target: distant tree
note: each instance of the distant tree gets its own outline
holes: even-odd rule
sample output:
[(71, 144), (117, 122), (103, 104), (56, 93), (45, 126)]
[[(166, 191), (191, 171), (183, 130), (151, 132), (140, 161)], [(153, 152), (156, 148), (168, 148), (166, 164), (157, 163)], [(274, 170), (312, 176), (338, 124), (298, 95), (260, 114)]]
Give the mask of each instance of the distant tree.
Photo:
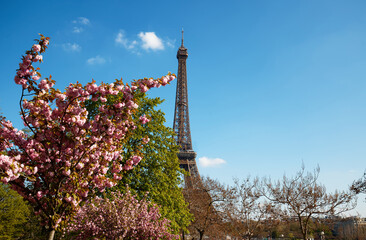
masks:
[[(277, 225), (269, 226), (265, 225), (264, 229), (266, 230), (267, 235), (275, 236), (287, 239), (302, 239), (302, 234), (298, 226), (297, 218), (284, 218), (276, 220)], [(310, 223), (309, 237), (313, 236), (315, 239), (320, 240), (320, 237), (323, 236), (327, 239), (334, 239), (331, 229), (333, 229), (333, 225), (331, 220), (327, 218), (320, 218), (316, 219), (312, 219)]]
[[(31, 206), (29, 206), (30, 212), (27, 221), (22, 227), (22, 229), (24, 233), (21, 239), (24, 240), (43, 240), (48, 238), (49, 232), (41, 223), (41, 219), (36, 214), (35, 216), (34, 211)], [(55, 234), (56, 240), (59, 235), (58, 231)]]
[(294, 177), (290, 178), (284, 175), (282, 180), (273, 183), (270, 178), (264, 178), (262, 182), (263, 186), (260, 190), (264, 196), (268, 198), (272, 203), (278, 205), (289, 218), (295, 217), (297, 220), (304, 240), (307, 240), (309, 236), (309, 232), (311, 228), (310, 224), (313, 218), (329, 215), (335, 215), (351, 209), (355, 207), (354, 195), (352, 193), (340, 192), (336, 192), (332, 194), (327, 194), (324, 186), (317, 183), (317, 181), (320, 169), (318, 167), (313, 173), (309, 172), (305, 175), (305, 168), (303, 167)]
[(234, 236), (249, 240), (259, 235), (264, 227), (265, 223), (268, 227), (268, 223), (273, 217), (274, 210), (271, 204), (267, 202), (265, 202), (262, 195), (258, 189), (261, 182), (256, 178), (252, 179), (248, 177), (242, 180), (234, 179), (234, 185), (232, 189), (232, 196), (230, 201), (225, 201), (225, 215), (230, 223), (232, 234)]
[(334, 238), (334, 230), (335, 218), (337, 217), (330, 216), (329, 218), (315, 219), (314, 224), (313, 231), (314, 229), (314, 237), (318, 238), (321, 240)]
[(39, 218), (35, 215), (31, 206), (25, 202), (21, 196), (14, 190), (10, 189), (9, 185), (4, 184), (0, 182), (0, 240), (8, 239), (12, 239), (37, 240), (46, 239), (48, 234), (45, 230), (40, 224)]
[(17, 239), (24, 236), (24, 232), (23, 225), (27, 223), (30, 212), (28, 206), (21, 196), (7, 185), (0, 183), (0, 239), (2, 240), (13, 239)]
[(190, 227), (190, 236), (197, 236), (198, 240), (202, 240), (205, 236), (218, 237), (223, 233), (223, 216), (225, 209), (224, 202), (230, 198), (230, 189), (222, 184), (218, 181), (207, 177), (203, 177), (200, 179), (192, 179), (192, 186), (184, 189), (184, 196), (189, 205), (190, 212), (194, 215), (194, 219)]

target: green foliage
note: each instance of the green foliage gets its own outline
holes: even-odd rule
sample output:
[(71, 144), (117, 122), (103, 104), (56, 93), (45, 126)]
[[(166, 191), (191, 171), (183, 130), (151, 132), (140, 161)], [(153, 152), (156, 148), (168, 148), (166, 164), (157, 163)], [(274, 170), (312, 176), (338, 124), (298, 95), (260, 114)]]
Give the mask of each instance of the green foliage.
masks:
[(296, 239), (293, 233), (289, 233), (288, 236), (288, 238), (292, 239), (290, 240)]
[[(27, 221), (22, 227), (23, 233), (22, 240), (39, 240), (48, 239), (49, 231), (43, 226), (42, 226), (40, 218), (34, 214), (34, 209), (30, 206), (28, 206), (30, 213), (28, 217)], [(57, 232), (56, 235), (57, 237)]]
[(37, 240), (46, 239), (49, 233), (42, 227), (38, 217), (34, 213), (32, 207), (27, 204), (19, 194), (15, 191), (9, 188), (9, 186), (2, 183), (0, 183), (0, 240), (16, 239), (33, 240)]
[[(126, 173), (117, 186), (109, 191), (113, 191), (117, 188), (122, 191), (126, 190), (127, 184), (132, 193), (141, 199), (148, 193), (147, 198), (150, 201), (160, 206), (160, 212), (163, 218), (168, 218), (171, 222), (171, 227), (176, 234), (183, 230), (186, 231), (192, 217), (183, 196), (181, 186), (182, 182), (183, 170), (180, 169), (177, 154), (179, 148), (174, 139), (174, 133), (171, 128), (164, 126), (165, 120), (164, 113), (160, 110), (154, 109), (164, 101), (159, 98), (148, 98), (145, 93), (138, 93), (136, 102), (139, 106), (138, 110), (133, 116), (135, 122), (138, 122), (141, 116), (146, 115), (151, 121), (144, 125), (136, 124), (137, 128), (133, 131), (133, 135), (127, 144), (125, 145), (124, 154), (127, 160), (133, 152), (135, 152), (143, 138), (147, 137), (151, 140), (139, 150), (144, 157), (138, 165)], [(99, 102), (89, 102), (87, 108), (89, 113), (89, 117), (93, 118), (98, 111)], [(107, 103), (112, 105), (118, 96), (110, 96)]]
[(148, 191), (148, 199), (161, 207), (160, 212), (164, 218), (171, 220), (171, 226), (175, 233), (186, 229), (192, 219), (183, 196), (181, 187), (183, 172), (180, 168), (177, 153), (179, 149), (174, 138), (174, 133), (171, 128), (164, 126), (165, 121), (164, 114), (161, 110), (155, 110), (156, 107), (164, 101), (159, 98), (149, 99), (145, 94), (141, 93), (138, 97), (139, 110), (134, 117), (135, 121), (139, 121), (139, 117), (145, 114), (151, 121), (144, 125), (139, 125), (134, 132), (134, 136), (127, 145), (126, 151), (133, 151), (137, 143), (144, 137), (148, 137), (151, 140), (140, 150), (144, 156), (142, 161), (133, 169), (127, 172), (117, 187), (124, 189), (127, 183), (130, 187), (132, 192), (142, 198)]
[(271, 237), (274, 238), (279, 238), (280, 236), (280, 235), (275, 229), (273, 232), (272, 230)]
[(13, 190), (8, 187), (10, 186), (0, 183), (0, 239), (3, 240), (12, 239), (16, 239), (24, 235), (23, 225), (28, 221), (28, 217), (30, 213), (29, 208), (20, 195)]

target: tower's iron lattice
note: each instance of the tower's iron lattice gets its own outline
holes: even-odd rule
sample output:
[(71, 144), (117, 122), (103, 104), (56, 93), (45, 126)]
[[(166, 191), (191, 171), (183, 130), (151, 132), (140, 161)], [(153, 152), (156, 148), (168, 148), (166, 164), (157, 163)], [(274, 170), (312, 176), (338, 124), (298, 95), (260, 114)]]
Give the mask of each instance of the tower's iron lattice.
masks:
[(200, 178), (195, 158), (196, 158), (196, 152), (193, 151), (191, 137), (189, 116), (188, 99), (187, 80), (186, 61), (188, 57), (188, 53), (186, 48), (184, 47), (183, 30), (182, 33), (182, 41), (181, 45), (178, 50), (177, 54), (178, 64), (178, 73), (176, 95), (175, 108), (173, 128), (176, 134), (176, 141), (179, 146), (181, 146), (178, 156), (181, 168), (185, 169), (190, 175), (185, 177), (185, 183), (186, 187), (192, 186), (192, 180), (195, 179)]

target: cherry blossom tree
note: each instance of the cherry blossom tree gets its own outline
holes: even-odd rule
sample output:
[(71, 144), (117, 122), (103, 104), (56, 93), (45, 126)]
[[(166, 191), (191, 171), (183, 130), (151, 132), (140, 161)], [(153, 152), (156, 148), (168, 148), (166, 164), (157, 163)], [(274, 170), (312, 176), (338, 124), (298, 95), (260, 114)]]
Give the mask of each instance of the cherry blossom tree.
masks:
[[(49, 38), (42, 35), (23, 57), (15, 77), (15, 83), (22, 87), (20, 102), (21, 117), (29, 134), (15, 128), (11, 122), (1, 116), (0, 123), (0, 179), (3, 183), (7, 183), (32, 205), (50, 232), (49, 239), (53, 239), (55, 230), (61, 228), (77, 210), (80, 203), (93, 196), (95, 192), (102, 192), (107, 188), (115, 186), (125, 172), (131, 169), (140, 162), (142, 158), (138, 147), (145, 143), (147, 139), (141, 139), (134, 152), (126, 157), (123, 153), (123, 146), (133, 134), (136, 124), (132, 120), (132, 115), (138, 107), (135, 98), (135, 93), (139, 91), (145, 92), (151, 88), (164, 86), (174, 79), (174, 75), (169, 74), (159, 79), (147, 78), (133, 81), (130, 85), (123, 83), (122, 79), (110, 84), (104, 83), (97, 85), (95, 81), (83, 85), (78, 82), (70, 85), (63, 91), (54, 88), (55, 82), (51, 77), (42, 79), (39, 68), (35, 68), (32, 64), (43, 61), (43, 55), (49, 43)], [(85, 107), (85, 103), (89, 100), (100, 103), (98, 114), (92, 118), (88, 118), (88, 112)], [(145, 116), (141, 116), (139, 124), (145, 124), (150, 120)], [(108, 100), (114, 97), (113, 101)]]
[(176, 239), (179, 237), (170, 233), (169, 220), (162, 218), (158, 207), (145, 199), (139, 201), (128, 191), (124, 194), (117, 192), (111, 193), (111, 198), (106, 197), (104, 198), (97, 197), (81, 207), (71, 224), (66, 228), (66, 232), (77, 239), (136, 239)]

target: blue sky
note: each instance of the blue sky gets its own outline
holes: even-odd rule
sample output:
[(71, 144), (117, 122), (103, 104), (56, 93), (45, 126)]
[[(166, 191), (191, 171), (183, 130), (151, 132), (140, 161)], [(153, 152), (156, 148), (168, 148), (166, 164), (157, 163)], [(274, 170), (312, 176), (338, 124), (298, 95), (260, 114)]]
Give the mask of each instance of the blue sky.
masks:
[[(185, 45), (188, 49), (189, 57), (187, 61), (191, 128), (194, 149), (198, 155), (197, 160), (200, 173), (231, 184), (232, 177), (259, 176), (270, 176), (276, 180), (284, 174), (291, 175), (300, 169), (302, 162), (309, 171), (319, 165), (321, 170), (319, 180), (330, 191), (345, 189), (364, 173), (366, 158), (366, 53), (366, 3), (362, 1), (294, 1), (290, 0), (272, 1), (107, 1), (65, 1), (5, 1), (0, 10), (1, 53), (0, 68), (3, 75), (0, 91), (0, 107), (3, 114), (21, 128), (18, 103), (21, 89), (14, 84), (13, 78), (21, 56), (32, 45), (39, 32), (51, 38), (51, 44), (40, 67), (44, 77), (51, 75), (57, 82), (56, 88), (62, 89), (71, 82), (89, 82), (92, 78), (99, 82), (110, 82), (122, 76), (125, 81), (145, 77), (159, 77), (169, 72), (177, 72), (176, 52), (181, 40), (181, 27), (185, 29)], [(166, 114), (167, 126), (172, 126), (176, 83), (169, 86), (151, 91), (149, 96), (159, 96), (167, 100), (161, 107)], [(366, 205), (360, 201), (357, 211), (366, 216)]]

